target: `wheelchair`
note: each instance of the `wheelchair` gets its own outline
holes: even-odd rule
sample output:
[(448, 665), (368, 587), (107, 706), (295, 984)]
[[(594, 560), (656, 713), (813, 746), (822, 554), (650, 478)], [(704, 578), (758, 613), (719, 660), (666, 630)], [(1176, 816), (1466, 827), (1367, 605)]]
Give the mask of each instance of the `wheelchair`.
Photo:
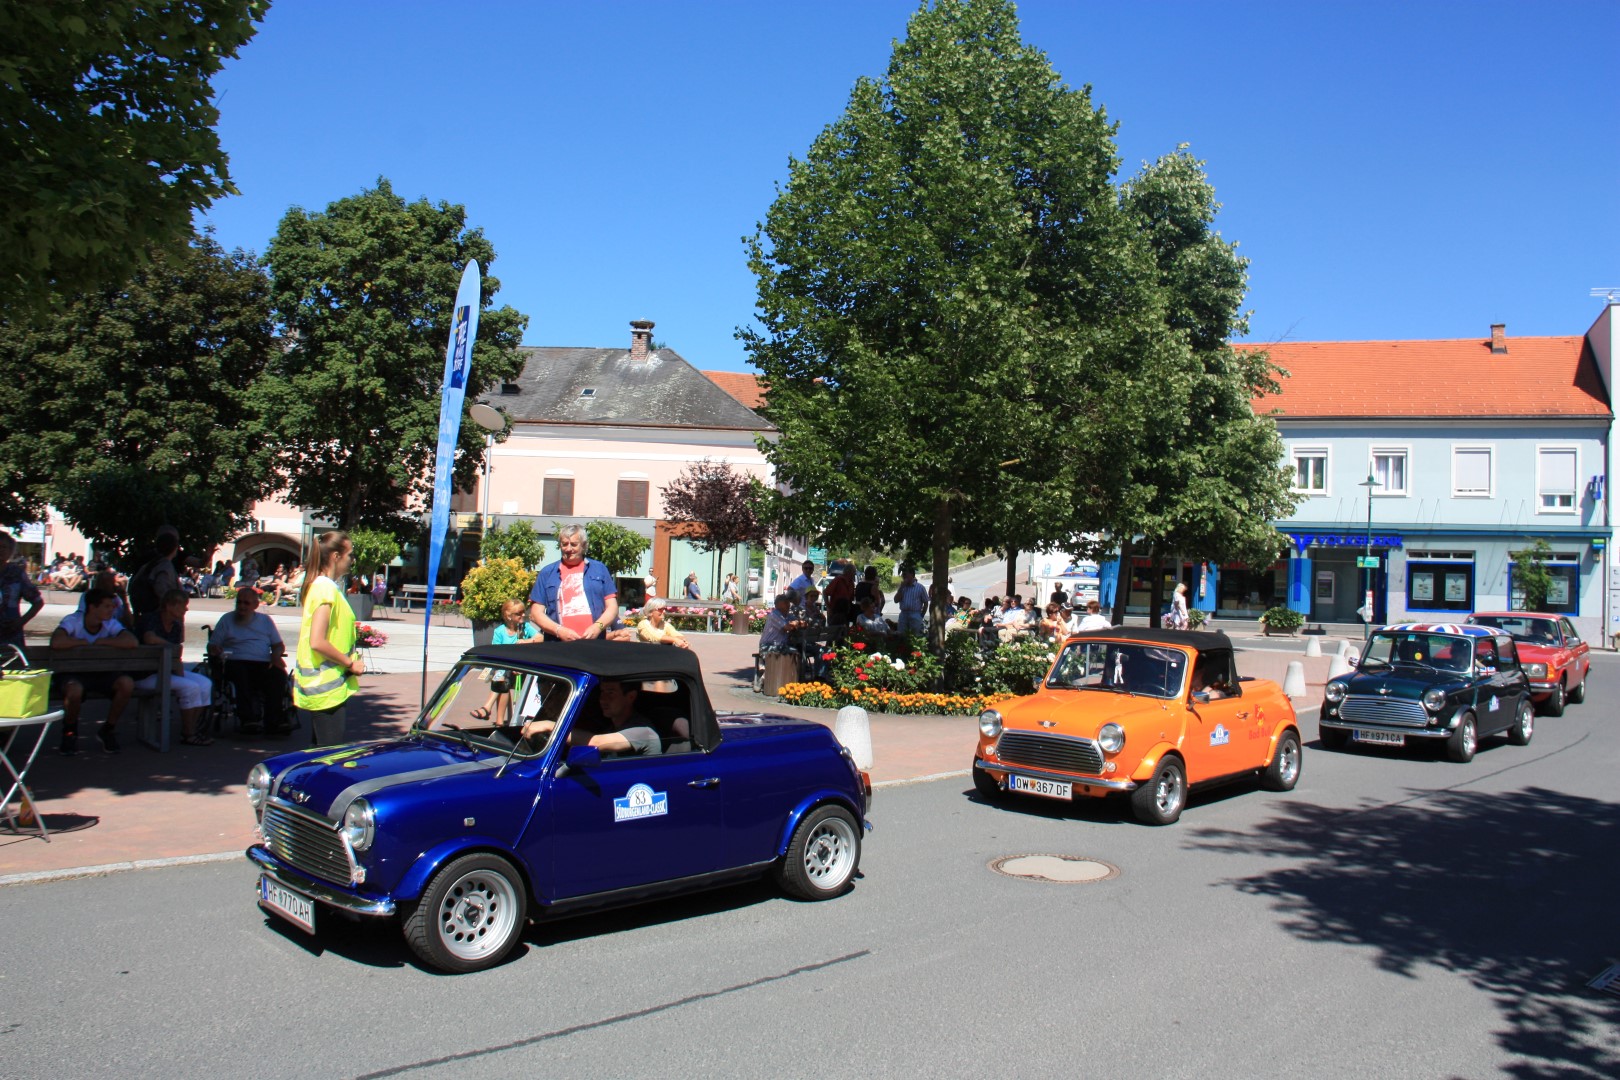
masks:
[[(213, 686), (212, 703), (203, 720), (203, 728), (212, 734), (225, 734), (233, 724), (235, 735), (252, 734), (244, 726), (255, 719), (238, 699), (236, 685), (226, 674), (225, 660), (212, 648), (212, 627), (208, 627), (205, 645), (205, 661), (193, 666), (195, 670), (208, 676)], [(276, 693), (280, 695), (282, 712), (287, 731), (297, 730), (300, 725), (293, 700), (291, 675), (281, 671)]]

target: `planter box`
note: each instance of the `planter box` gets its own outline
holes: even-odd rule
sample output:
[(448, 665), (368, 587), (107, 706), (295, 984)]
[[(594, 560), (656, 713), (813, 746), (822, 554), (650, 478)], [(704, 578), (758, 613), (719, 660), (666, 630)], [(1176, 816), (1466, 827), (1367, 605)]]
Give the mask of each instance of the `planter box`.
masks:
[(492, 644), (493, 634), (500, 624), (498, 621), (489, 621), (478, 619), (471, 620), (473, 642), (474, 646), (484, 646)]
[(364, 621), (370, 620), (373, 616), (374, 599), (370, 592), (345, 593), (347, 600), (357, 620)]

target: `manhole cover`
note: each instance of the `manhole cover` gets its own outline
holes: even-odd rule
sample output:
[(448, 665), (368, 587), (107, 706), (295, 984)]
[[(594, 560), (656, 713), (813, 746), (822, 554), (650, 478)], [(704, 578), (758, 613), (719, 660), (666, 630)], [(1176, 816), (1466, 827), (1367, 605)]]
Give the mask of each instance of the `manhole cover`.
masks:
[(997, 858), (989, 864), (993, 871), (1011, 877), (1059, 883), (1087, 883), (1107, 880), (1119, 876), (1119, 868), (1103, 861), (1081, 856), (1045, 854), (1023, 854)]

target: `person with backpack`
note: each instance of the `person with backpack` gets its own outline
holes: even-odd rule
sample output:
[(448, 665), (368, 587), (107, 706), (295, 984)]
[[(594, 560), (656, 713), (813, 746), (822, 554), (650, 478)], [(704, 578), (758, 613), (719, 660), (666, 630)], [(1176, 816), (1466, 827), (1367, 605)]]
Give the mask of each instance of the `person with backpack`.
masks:
[(138, 621), (158, 614), (161, 606), (161, 598), (170, 591), (179, 589), (179, 575), (174, 560), (179, 550), (178, 534), (166, 528), (160, 532), (155, 543), (155, 554), (130, 578), (128, 588), (130, 604)]

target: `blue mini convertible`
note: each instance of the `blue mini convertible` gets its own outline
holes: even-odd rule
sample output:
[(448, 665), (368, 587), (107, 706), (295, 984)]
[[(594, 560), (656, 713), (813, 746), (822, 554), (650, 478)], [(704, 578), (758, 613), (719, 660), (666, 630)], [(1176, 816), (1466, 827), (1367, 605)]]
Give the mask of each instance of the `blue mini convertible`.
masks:
[(817, 901), (844, 893), (856, 877), (871, 790), (869, 778), (830, 730), (814, 722), (778, 716), (714, 714), (692, 652), (665, 646), (585, 641), (474, 647), (450, 671), (408, 733), (396, 739), (285, 754), (254, 766), (247, 789), (263, 841), (246, 852), (261, 872), (257, 896), (262, 908), (310, 933), (326, 908), (361, 916), (400, 917), (409, 947), (428, 965), (456, 973), (498, 964), (519, 941), (528, 920), (594, 910), (771, 874), (793, 896)]

